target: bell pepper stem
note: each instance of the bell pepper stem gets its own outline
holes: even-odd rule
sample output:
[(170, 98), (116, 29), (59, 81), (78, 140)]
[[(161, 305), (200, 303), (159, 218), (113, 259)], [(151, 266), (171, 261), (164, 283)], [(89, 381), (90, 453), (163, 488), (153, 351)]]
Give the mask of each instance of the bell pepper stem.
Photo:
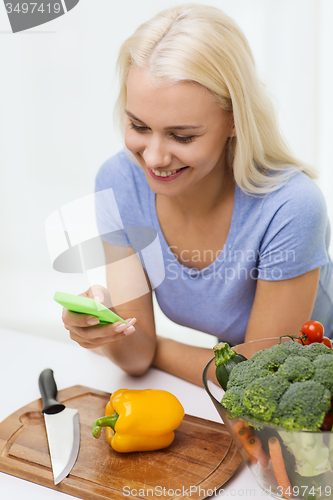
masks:
[(92, 425), (92, 433), (95, 438), (99, 438), (100, 435), (103, 427), (111, 427), (114, 431), (115, 424), (117, 420), (119, 415), (115, 412), (113, 415), (102, 417), (96, 420)]

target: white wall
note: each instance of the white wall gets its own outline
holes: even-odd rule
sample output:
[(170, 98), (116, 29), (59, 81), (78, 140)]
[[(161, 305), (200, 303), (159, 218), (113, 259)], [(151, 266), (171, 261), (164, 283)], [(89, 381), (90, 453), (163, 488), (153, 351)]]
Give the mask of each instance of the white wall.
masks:
[[(49, 23), (22, 33), (12, 34), (4, 7), (0, 4), (0, 229), (0, 325), (67, 341), (67, 332), (63, 329), (60, 317), (61, 308), (52, 299), (56, 290), (78, 293), (89, 287), (85, 275), (61, 274), (52, 269), (46, 243), (44, 224), (49, 214), (63, 205), (93, 191), (94, 177), (101, 163), (122, 148), (122, 141), (112, 125), (112, 110), (118, 84), (114, 81), (115, 58), (121, 42), (134, 31), (138, 25), (165, 7), (184, 2), (163, 0), (150, 0), (115, 2), (108, 0), (81, 0), (77, 6), (67, 14)], [(333, 2), (329, 0), (213, 0), (203, 3), (219, 6), (236, 20), (247, 36), (255, 56), (259, 72), (274, 97), (279, 114), (281, 127), (295, 153), (302, 159), (318, 166), (321, 173), (319, 183), (325, 195), (333, 222), (333, 173), (330, 147), (333, 134), (333, 103), (331, 92), (333, 85), (333, 45), (332, 38)], [(191, 331), (174, 325), (159, 314), (157, 321), (160, 332), (190, 341)], [(214, 339), (198, 334), (196, 342), (211, 345)]]

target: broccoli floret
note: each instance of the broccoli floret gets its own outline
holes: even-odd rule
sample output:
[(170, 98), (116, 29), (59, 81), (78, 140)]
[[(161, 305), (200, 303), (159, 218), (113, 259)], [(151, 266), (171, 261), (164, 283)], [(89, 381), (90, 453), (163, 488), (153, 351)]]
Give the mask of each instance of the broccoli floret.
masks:
[(302, 355), (313, 361), (319, 356), (326, 354), (332, 356), (333, 358), (333, 351), (328, 347), (324, 344), (315, 342), (305, 346), (302, 346), (303, 352), (302, 350)]
[(256, 353), (250, 358), (251, 362), (255, 361), (257, 365), (270, 371), (275, 372), (279, 367), (286, 359), (290, 354), (288, 350), (284, 348), (284, 344), (277, 344), (266, 350), (259, 351), (262, 354)]
[(286, 379), (278, 375), (273, 375), (271, 374), (265, 377), (255, 380), (246, 387), (243, 398), (243, 403), (245, 407), (252, 416), (253, 418), (262, 422), (269, 422), (278, 405), (279, 399), (286, 390), (290, 384)]
[(297, 342), (290, 340), (291, 341), (286, 341), (281, 344), (283, 347), (285, 353), (289, 355), (287, 356), (294, 355), (302, 355), (304, 346), (301, 344)]
[(267, 349), (259, 351), (253, 355), (250, 359), (253, 363), (255, 361), (257, 365), (268, 370), (272, 372), (276, 372), (280, 366), (284, 363), (286, 359), (290, 356), (302, 355), (303, 346), (297, 342), (291, 341), (287, 341), (280, 344), (277, 344)]
[(278, 368), (277, 374), (282, 376), (288, 380), (294, 382), (298, 382), (306, 380), (312, 378), (315, 372), (315, 368), (312, 362), (307, 358), (300, 356), (289, 356), (283, 364)]
[(243, 399), (245, 388), (235, 386), (227, 390), (222, 400), (222, 403), (224, 407), (236, 416), (250, 416), (245, 408), (243, 404)]
[(251, 362), (256, 361), (259, 359), (263, 356), (265, 356), (265, 353), (268, 351), (265, 349), (261, 350), (260, 350), (254, 353), (250, 358)]
[(328, 354), (324, 354), (319, 356), (314, 360), (312, 364), (315, 369), (313, 380), (317, 381), (323, 385), (329, 390), (331, 395), (333, 395), (333, 356)]
[(307, 380), (302, 382), (295, 382), (289, 386), (280, 399), (276, 412), (272, 415), (272, 423), (282, 427), (290, 431), (301, 431), (305, 430), (312, 431), (318, 431), (322, 425), (326, 412), (330, 409), (331, 403), (331, 396), (329, 391), (319, 382), (312, 380)]
[(318, 356), (313, 362), (314, 366), (319, 366), (320, 364), (324, 365), (331, 366), (333, 365), (333, 355), (329, 354), (325, 354)]
[(269, 371), (261, 367), (249, 360), (237, 364), (231, 371), (227, 385), (227, 390), (235, 386), (246, 388), (253, 380), (270, 375)]

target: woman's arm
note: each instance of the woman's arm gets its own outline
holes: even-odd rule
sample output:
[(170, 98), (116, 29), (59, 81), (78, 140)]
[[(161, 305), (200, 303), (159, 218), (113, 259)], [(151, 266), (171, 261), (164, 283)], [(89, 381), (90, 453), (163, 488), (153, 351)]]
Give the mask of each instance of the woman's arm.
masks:
[[(103, 346), (103, 351), (109, 358), (126, 372), (135, 376), (139, 376), (146, 372), (151, 365), (156, 349), (156, 336), (151, 286), (147, 274), (143, 269), (140, 261), (133, 248), (115, 247), (103, 242), (104, 250), (107, 264), (106, 271), (107, 287), (111, 297), (112, 304), (116, 304), (113, 310), (123, 318), (136, 318), (135, 332), (114, 342), (110, 342)], [(126, 261), (122, 266), (121, 259), (126, 257)], [(134, 296), (132, 300), (127, 299)]]
[[(104, 305), (110, 308), (122, 318), (136, 318), (135, 331), (127, 335), (122, 332), (118, 333), (115, 329), (121, 322), (108, 325), (101, 325), (89, 326), (89, 316), (63, 310), (63, 319), (65, 326), (70, 332), (71, 338), (83, 347), (95, 350), (108, 356), (112, 361), (129, 374), (135, 376), (143, 375), (152, 365), (195, 384), (202, 386), (202, 374), (205, 366), (214, 355), (213, 350), (186, 345), (169, 339), (156, 336), (152, 296), (152, 292), (147, 274), (143, 270), (139, 259), (131, 247), (117, 247), (104, 243), (106, 266), (107, 290), (99, 285), (94, 285), (83, 295), (91, 297), (100, 295)], [(214, 366), (209, 377), (216, 382)], [(127, 300), (130, 296), (135, 297), (131, 300)]]
[[(81, 345), (92, 348), (96, 345), (103, 345), (102, 349), (110, 359), (128, 373), (135, 376), (141, 376), (151, 365), (197, 385), (202, 386), (202, 373), (208, 361), (214, 357), (213, 350), (185, 344), (166, 338), (156, 336), (152, 297), (152, 291), (147, 277), (148, 292), (130, 301), (120, 302), (121, 296), (126, 297), (126, 291), (138, 287), (142, 274), (142, 267), (133, 250), (127, 248), (126, 253), (134, 258), (126, 267), (127, 271), (121, 271), (121, 275), (117, 275), (116, 267), (107, 265), (107, 284), (113, 303), (120, 303), (112, 309), (123, 318), (136, 318), (135, 332), (127, 336), (120, 336), (106, 343), (100, 339), (113, 327), (103, 326), (80, 328), (79, 333), (91, 345), (85, 345), (81, 340)], [(295, 278), (274, 282), (258, 280), (256, 293), (246, 332), (245, 341), (287, 335), (298, 335), (303, 322), (309, 321), (315, 300), (319, 279), (320, 270), (319, 268)], [(216, 382), (214, 364), (212, 364), (208, 378)], [(112, 250), (111, 245), (105, 245), (107, 259)], [(113, 260), (108, 258), (106, 262), (116, 262)]]
[[(166, 338), (158, 337), (156, 353), (153, 362), (153, 366), (185, 380), (199, 386), (203, 386), (202, 377), (204, 368), (207, 364), (214, 356), (213, 349), (204, 348), (185, 344)], [(215, 364), (212, 363), (208, 372), (208, 379), (218, 384), (215, 375)]]
[[(129, 317), (137, 318), (134, 333), (116, 342), (111, 342), (104, 346), (103, 350), (109, 358), (128, 373), (134, 375), (142, 375), (151, 365), (202, 387), (202, 374), (205, 366), (214, 355), (213, 350), (188, 345), (166, 338), (156, 336), (151, 286), (148, 292), (136, 299), (122, 303), (115, 307), (115, 312), (124, 318)], [(140, 286), (142, 267), (132, 248), (128, 248), (128, 254), (133, 258), (132, 262), (128, 262), (126, 268), (121, 270), (121, 275), (111, 266), (107, 266), (107, 285), (113, 302), (121, 302), (127, 290)], [(107, 263), (115, 259), (115, 252), (120, 251), (104, 243), (104, 249)], [(207, 376), (216, 382), (214, 366)], [(148, 284), (149, 284), (148, 276), (144, 273)], [(140, 294), (139, 287), (135, 293)]]
[[(258, 280), (256, 294), (246, 332), (245, 341), (274, 337), (278, 337), (282, 335), (299, 335), (301, 326), (310, 319), (314, 304), (319, 280), (320, 269), (318, 268), (295, 278), (275, 282)], [(169, 339), (159, 338), (153, 365), (197, 385), (202, 385), (202, 373), (205, 366), (213, 356), (213, 350), (184, 345)], [(213, 364), (209, 376), (211, 380), (215, 380), (215, 369)]]
[[(152, 297), (152, 291), (150, 287), (148, 292), (133, 300), (121, 303), (112, 309), (123, 318), (136, 317), (135, 332), (127, 336), (119, 334), (117, 338), (104, 342), (96, 327), (79, 329), (80, 335), (84, 335), (88, 345), (83, 343), (82, 338), (79, 342), (82, 346), (92, 348), (101, 344), (104, 352), (110, 359), (128, 373), (135, 376), (141, 376), (151, 365), (194, 384), (202, 386), (202, 374), (205, 366), (214, 356), (213, 350), (184, 344), (170, 339), (156, 336)], [(256, 293), (246, 332), (245, 341), (288, 335), (298, 335), (303, 322), (309, 321), (315, 300), (319, 279), (320, 270), (319, 268), (295, 278), (274, 282), (258, 280)], [(134, 257), (130, 265), (126, 266), (127, 271), (119, 277), (112, 266), (107, 266), (107, 282), (113, 303), (117, 303), (127, 290), (138, 286), (139, 276), (142, 271), (141, 265), (134, 253), (133, 249), (126, 249), (127, 254)], [(207, 377), (216, 383), (214, 363)], [(111, 327), (97, 326), (101, 333), (107, 337), (106, 331)], [(106, 256), (113, 250), (110, 246), (105, 244)]]
[(320, 267), (297, 277), (290, 279), (278, 281), (265, 281), (258, 279), (255, 297), (247, 327), (245, 341), (274, 337), (278, 337), (282, 335), (300, 335), (300, 329), (304, 323), (310, 319), (315, 301), (319, 281)]
[(96, 324), (96, 318), (83, 314), (75, 313), (63, 308), (63, 320), (65, 328), (70, 331), (70, 337), (82, 347), (101, 351), (126, 372), (135, 376), (142, 375), (151, 365), (156, 349), (156, 338), (151, 289), (148, 278), (144, 272), (138, 257), (130, 247), (120, 247), (104, 244), (106, 259), (107, 289), (98, 285), (94, 285), (82, 295), (94, 298), (99, 296), (99, 300), (107, 307), (115, 312), (126, 321), (132, 318), (137, 319), (130, 323), (136, 325), (130, 327), (120, 321), (112, 324)]
[[(131, 374), (130, 365), (133, 351), (139, 353), (144, 367), (148, 368), (149, 363), (158, 368), (197, 385), (202, 386), (202, 375), (204, 367), (214, 355), (212, 350), (185, 344), (166, 338), (156, 337), (151, 292), (136, 301), (117, 308), (116, 312), (124, 317), (139, 317), (135, 333), (119, 342), (113, 342), (104, 348), (108, 356), (126, 371)], [(256, 294), (246, 332), (245, 341), (247, 341), (284, 335), (299, 335), (299, 331), (302, 325), (310, 319), (314, 304), (319, 280), (320, 267), (295, 278), (275, 282), (258, 280)], [(212, 364), (208, 378), (216, 382), (214, 364)], [(149, 348), (149, 342), (151, 338), (155, 338), (154, 348)], [(147, 352), (151, 353), (148, 357)]]

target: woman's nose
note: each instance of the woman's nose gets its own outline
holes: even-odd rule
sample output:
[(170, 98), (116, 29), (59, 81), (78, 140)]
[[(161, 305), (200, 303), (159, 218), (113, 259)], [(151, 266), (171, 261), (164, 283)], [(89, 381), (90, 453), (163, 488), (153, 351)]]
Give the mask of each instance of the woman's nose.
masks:
[(167, 147), (162, 140), (155, 139), (151, 139), (151, 140), (147, 142), (142, 153), (142, 156), (145, 162), (147, 167), (152, 169), (156, 168), (170, 165), (172, 157), (170, 152)]

